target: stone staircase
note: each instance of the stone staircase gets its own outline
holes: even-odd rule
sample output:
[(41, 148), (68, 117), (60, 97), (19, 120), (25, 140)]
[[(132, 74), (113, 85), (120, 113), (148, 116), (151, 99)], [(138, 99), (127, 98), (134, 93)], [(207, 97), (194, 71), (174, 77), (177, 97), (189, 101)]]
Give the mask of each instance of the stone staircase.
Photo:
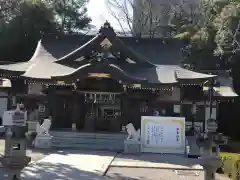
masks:
[(53, 137), (52, 143), (52, 147), (58, 149), (78, 149), (99, 150), (106, 150), (111, 151), (122, 152), (124, 149), (124, 140), (127, 136), (127, 134), (123, 133), (114, 134), (108, 133), (92, 133), (76, 132), (52, 131), (50, 132)]

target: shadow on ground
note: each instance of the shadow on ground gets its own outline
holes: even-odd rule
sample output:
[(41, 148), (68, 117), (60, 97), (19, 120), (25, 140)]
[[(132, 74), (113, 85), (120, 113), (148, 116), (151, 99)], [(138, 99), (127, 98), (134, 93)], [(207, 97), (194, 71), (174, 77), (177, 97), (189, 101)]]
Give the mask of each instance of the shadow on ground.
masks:
[[(79, 179), (88, 180), (114, 180), (112, 179), (121, 180), (136, 180), (140, 178), (134, 178), (122, 176), (121, 174), (116, 174), (109, 176), (102, 176), (101, 174), (90, 172), (80, 170), (72, 166), (64, 164), (53, 164), (55, 165), (48, 163), (41, 163), (36, 167), (37, 166), (32, 166), (27, 168), (23, 171), (22, 176), (25, 180), (45, 180), (49, 179), (56, 180), (81, 180)], [(140, 179), (144, 180), (144, 177)]]

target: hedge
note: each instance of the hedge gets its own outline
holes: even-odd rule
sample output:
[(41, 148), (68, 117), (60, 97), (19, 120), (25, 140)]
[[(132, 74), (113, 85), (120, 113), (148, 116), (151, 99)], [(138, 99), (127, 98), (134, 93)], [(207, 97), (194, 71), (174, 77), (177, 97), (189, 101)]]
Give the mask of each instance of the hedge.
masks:
[(221, 153), (220, 156), (222, 160), (222, 164), (220, 168), (216, 171), (219, 173), (223, 173), (229, 175), (227, 176), (235, 180), (240, 180), (240, 154), (230, 153)]

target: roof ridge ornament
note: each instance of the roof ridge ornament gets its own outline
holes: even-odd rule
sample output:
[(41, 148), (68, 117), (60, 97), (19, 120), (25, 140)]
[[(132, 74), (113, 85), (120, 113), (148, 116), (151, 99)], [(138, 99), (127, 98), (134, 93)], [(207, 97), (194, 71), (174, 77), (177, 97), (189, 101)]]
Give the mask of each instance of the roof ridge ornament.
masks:
[(108, 21), (107, 20), (101, 28), (100, 27), (99, 33), (106, 36), (107, 34), (108, 36), (109, 32), (111, 32), (115, 34), (115, 33), (112, 27)]
[(111, 27), (110, 23), (106, 20), (106, 22), (105, 22), (103, 27), (106, 28), (111, 28)]

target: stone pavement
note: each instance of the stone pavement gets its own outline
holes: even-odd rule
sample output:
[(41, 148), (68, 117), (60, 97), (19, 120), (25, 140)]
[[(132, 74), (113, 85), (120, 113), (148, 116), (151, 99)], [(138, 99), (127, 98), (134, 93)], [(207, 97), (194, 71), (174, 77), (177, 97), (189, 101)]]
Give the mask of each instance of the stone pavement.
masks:
[(118, 154), (110, 166), (113, 167), (119, 167), (140, 168), (154, 168), (169, 169), (173, 169), (196, 170), (200, 170), (204, 169), (198, 164), (198, 160), (197, 159), (193, 159), (187, 158), (182, 155), (163, 154), (159, 154), (143, 153), (145, 154), (135, 155)]
[[(158, 179), (163, 180), (172, 180), (170, 179), (179, 180), (203, 180), (203, 176), (204, 172), (195, 160), (186, 159), (180, 156), (172, 155), (148, 154), (144, 154), (137, 156), (120, 154), (116, 156), (117, 153), (97, 151), (75, 151), (65, 150), (47, 156), (41, 160), (36, 162), (25, 168), (22, 174), (25, 180), (43, 180), (47, 179), (58, 180), (126, 180), (154, 180)], [(0, 168), (0, 179), (3, 180), (7, 179), (6, 174), (3, 168)], [(218, 179), (227, 180), (228, 178), (218, 176)]]
[[(190, 170), (185, 170), (178, 173), (173, 169), (162, 169), (142, 168), (127, 168), (121, 167), (123, 168), (112, 167), (114, 168), (110, 168), (106, 175), (106, 177), (112, 180), (162, 180), (204, 180), (204, 172), (200, 170), (198, 171), (194, 170), (188, 171)], [(222, 176), (216, 175), (216, 180), (230, 180), (229, 178)]]
[(88, 180), (93, 179), (101, 179), (104, 174), (107, 170), (110, 164), (114, 158), (116, 154), (111, 152), (91, 151), (64, 151), (57, 154), (52, 154), (24, 169), (23, 175), (24, 179), (29, 180), (40, 180), (51, 179), (55, 180), (60, 179), (69, 179), (73, 180), (84, 179)]

